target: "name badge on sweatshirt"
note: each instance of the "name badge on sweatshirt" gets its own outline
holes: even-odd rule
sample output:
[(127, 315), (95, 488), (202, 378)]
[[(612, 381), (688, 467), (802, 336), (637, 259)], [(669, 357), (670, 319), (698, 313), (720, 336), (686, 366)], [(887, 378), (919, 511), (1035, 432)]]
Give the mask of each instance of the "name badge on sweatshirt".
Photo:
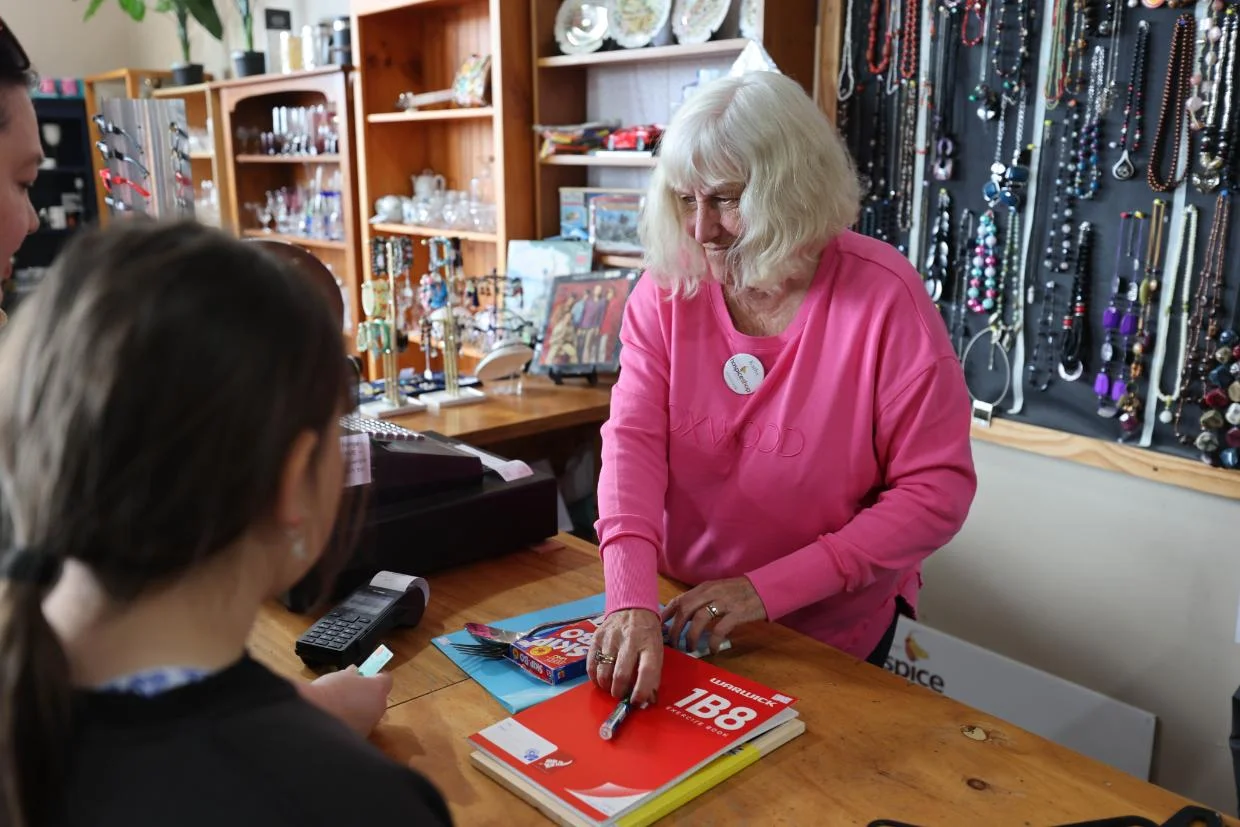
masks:
[(730, 357), (725, 363), (723, 371), (725, 383), (734, 392), (741, 395), (749, 395), (754, 393), (763, 380), (766, 373), (761, 362), (755, 357), (749, 354), (740, 353)]

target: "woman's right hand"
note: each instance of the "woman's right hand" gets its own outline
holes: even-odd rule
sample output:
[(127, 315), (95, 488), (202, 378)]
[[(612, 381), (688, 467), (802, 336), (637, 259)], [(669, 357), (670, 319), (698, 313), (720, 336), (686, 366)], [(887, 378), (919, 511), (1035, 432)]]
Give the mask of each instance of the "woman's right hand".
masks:
[[(659, 615), (645, 609), (626, 609), (613, 612), (607, 616), (592, 642), (587, 662), (587, 670), (591, 679), (617, 699), (629, 697), (632, 703), (639, 705), (655, 702), (663, 658), (663, 628)], [(603, 663), (598, 660), (599, 654), (605, 657)]]

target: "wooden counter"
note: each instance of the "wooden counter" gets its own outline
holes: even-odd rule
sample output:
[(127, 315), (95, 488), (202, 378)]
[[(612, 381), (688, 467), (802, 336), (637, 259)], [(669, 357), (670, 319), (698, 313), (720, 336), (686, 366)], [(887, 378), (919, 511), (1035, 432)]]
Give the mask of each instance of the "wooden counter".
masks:
[(582, 380), (567, 380), (559, 387), (543, 376), (527, 376), (521, 396), (499, 393), (501, 383), (484, 386), (487, 396), (485, 402), (444, 408), (438, 413), (420, 412), (403, 416), (393, 417), (392, 421), (413, 430), (432, 431), (463, 440), (479, 447), (582, 426), (599, 427), (609, 416), (610, 386), (602, 382), (596, 387), (590, 387)]
[[(873, 667), (779, 625), (763, 623), (740, 628), (733, 636), (733, 648), (715, 657), (720, 666), (796, 696), (807, 732), (660, 823), (713, 824), (865, 825), (879, 817), (930, 827), (1021, 825), (1041, 827), (1097, 818), (1140, 814), (1160, 824), (1190, 801)], [(547, 825), (542, 815), (471, 766), (466, 736), (508, 714), (429, 642), (434, 636), (460, 628), (466, 620), (492, 621), (601, 592), (602, 573), (594, 547), (564, 535), (540, 551), (527, 551), (430, 578), (432, 600), (425, 619), (417, 628), (392, 635), (394, 686), (389, 712), (371, 738), (389, 755), (423, 772), (444, 792), (460, 825)], [(291, 652), (294, 638), (312, 621), (271, 605), (263, 612), (251, 641), (255, 656), (284, 675), (310, 677)], [(664, 600), (680, 591), (674, 583), (661, 584)], [(976, 727), (984, 733), (984, 741), (966, 736), (963, 730)]]

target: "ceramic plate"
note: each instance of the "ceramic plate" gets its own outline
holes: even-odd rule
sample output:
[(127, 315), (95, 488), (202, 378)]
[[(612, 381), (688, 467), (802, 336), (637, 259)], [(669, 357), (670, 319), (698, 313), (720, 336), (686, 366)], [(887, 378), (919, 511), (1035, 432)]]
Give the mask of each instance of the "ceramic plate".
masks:
[(525, 344), (514, 342), (506, 344), (502, 344), (491, 351), (479, 362), (474, 372), (475, 376), (483, 382), (496, 381), (513, 375), (521, 371), (525, 364), (533, 358), (535, 352)]
[(555, 35), (558, 46), (564, 54), (583, 54), (597, 51), (603, 44), (608, 32), (609, 3), (604, 0), (564, 0), (557, 13), (555, 24)]
[(612, 0), (609, 20), (611, 37), (623, 48), (638, 48), (646, 46), (664, 28), (671, 13), (672, 0)]
[(686, 44), (695, 44), (707, 42), (726, 19), (732, 0), (676, 0), (673, 12), (673, 30), (679, 43)]
[(742, 0), (742, 4), (740, 9), (739, 30), (741, 36), (750, 39), (761, 41), (763, 33), (763, 0)]

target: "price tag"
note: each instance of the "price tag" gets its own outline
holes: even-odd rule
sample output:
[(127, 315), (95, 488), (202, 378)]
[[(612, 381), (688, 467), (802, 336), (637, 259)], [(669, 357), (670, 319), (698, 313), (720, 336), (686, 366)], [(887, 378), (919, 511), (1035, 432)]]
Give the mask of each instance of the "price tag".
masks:
[(371, 468), (370, 439), (369, 434), (347, 434), (340, 437), (340, 442), (344, 465), (344, 488), (360, 485), (369, 484), (372, 480)]

